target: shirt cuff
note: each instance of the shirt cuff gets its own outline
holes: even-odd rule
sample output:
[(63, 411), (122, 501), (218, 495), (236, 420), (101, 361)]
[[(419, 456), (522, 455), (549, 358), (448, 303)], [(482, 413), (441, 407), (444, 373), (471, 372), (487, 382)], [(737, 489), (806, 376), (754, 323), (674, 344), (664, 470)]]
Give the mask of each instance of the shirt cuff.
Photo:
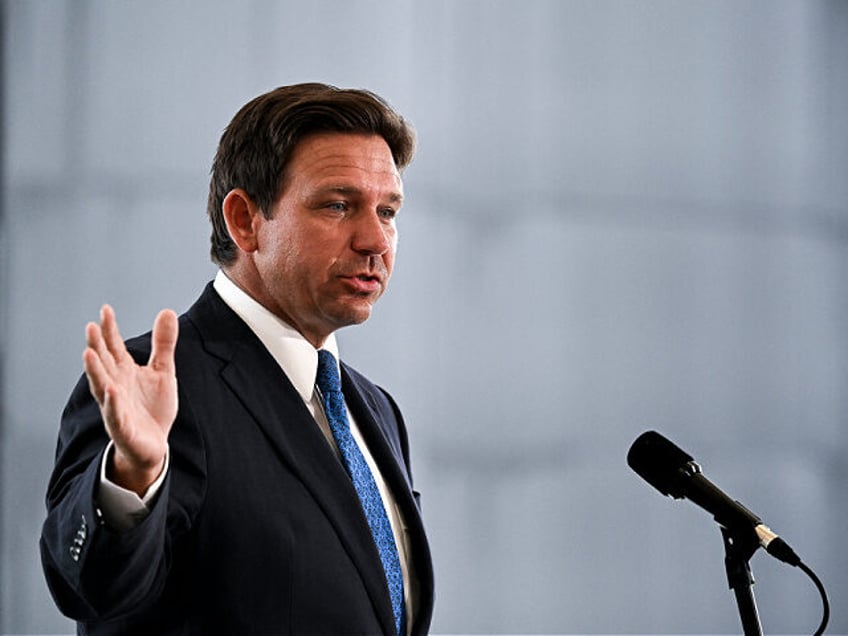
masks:
[(97, 491), (96, 500), (105, 521), (111, 527), (120, 531), (126, 531), (138, 525), (142, 520), (148, 516), (151, 507), (167, 475), (169, 467), (169, 449), (166, 448), (165, 464), (161, 473), (141, 497), (136, 493), (118, 485), (108, 479), (106, 469), (114, 449), (114, 442), (110, 441), (103, 455), (100, 470), (100, 478)]

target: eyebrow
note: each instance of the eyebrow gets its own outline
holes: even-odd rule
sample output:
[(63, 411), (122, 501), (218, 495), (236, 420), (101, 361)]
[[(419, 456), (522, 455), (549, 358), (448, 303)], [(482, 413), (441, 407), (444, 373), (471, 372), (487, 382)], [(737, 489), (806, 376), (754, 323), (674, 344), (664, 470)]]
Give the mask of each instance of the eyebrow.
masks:
[[(319, 188), (312, 193), (310, 198), (320, 197), (327, 194), (337, 194), (347, 196), (361, 196), (364, 192), (359, 188), (354, 186), (344, 185), (333, 185)], [(403, 195), (399, 192), (393, 191), (388, 194), (389, 201), (393, 203), (402, 203), (403, 199)]]

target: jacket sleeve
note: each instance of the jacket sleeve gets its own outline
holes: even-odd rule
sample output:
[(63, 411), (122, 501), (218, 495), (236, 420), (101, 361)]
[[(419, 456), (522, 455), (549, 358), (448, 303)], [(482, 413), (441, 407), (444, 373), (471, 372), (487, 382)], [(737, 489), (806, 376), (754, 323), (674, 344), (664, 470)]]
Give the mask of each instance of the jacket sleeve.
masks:
[(148, 516), (132, 529), (120, 532), (108, 527), (98, 509), (96, 501), (100, 465), (108, 440), (98, 405), (89, 392), (84, 375), (75, 388), (63, 413), (54, 468), (47, 491), (47, 516), (42, 529), (40, 544), (42, 563), (49, 589), (60, 611), (77, 621), (110, 620), (141, 611), (155, 603), (165, 587), (172, 564), (171, 548), (175, 540), (188, 532), (202, 500), (205, 483), (205, 466), (202, 440), (184, 405), (188, 402), (180, 396), (180, 410), (169, 437), (171, 460), (169, 471)]

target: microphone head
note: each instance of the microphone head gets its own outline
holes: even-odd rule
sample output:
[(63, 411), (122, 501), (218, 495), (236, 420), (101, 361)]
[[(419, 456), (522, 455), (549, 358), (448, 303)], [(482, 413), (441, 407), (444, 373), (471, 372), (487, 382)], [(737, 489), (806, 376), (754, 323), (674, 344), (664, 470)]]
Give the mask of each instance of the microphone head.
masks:
[(673, 443), (655, 431), (647, 431), (638, 437), (631, 446), (627, 456), (627, 463), (635, 472), (665, 495), (679, 499), (685, 496), (684, 481), (692, 472), (686, 469), (694, 465), (693, 458)]

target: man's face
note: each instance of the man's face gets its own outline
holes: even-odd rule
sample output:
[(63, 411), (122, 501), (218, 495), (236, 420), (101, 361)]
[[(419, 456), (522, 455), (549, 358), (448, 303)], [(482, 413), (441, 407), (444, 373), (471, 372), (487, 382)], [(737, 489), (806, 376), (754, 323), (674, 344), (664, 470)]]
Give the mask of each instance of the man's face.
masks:
[(387, 144), (381, 136), (329, 133), (320, 133), (305, 138), (296, 147), (289, 164), (282, 194), (274, 204), (270, 219), (258, 219), (257, 248), (254, 259), (262, 290), (260, 300), (267, 308), (300, 331), (314, 346), (320, 346), (329, 334), (342, 327), (363, 322), (370, 316), (371, 308), (386, 288), (393, 266), (397, 239), (395, 217), (402, 204), (402, 182)]

